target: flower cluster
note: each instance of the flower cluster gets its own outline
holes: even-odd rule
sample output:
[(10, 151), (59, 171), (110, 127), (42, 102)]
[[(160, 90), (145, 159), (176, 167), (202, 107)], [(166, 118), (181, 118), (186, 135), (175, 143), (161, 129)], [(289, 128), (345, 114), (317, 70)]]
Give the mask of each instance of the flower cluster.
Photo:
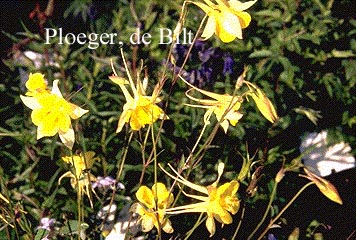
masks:
[(169, 192), (163, 183), (156, 183), (151, 189), (142, 185), (136, 193), (136, 196), (139, 202), (132, 205), (131, 211), (140, 215), (140, 219), (142, 226), (143, 232), (150, 231), (155, 226), (158, 230), (159, 224), (166, 233), (174, 232), (170, 222), (164, 215), (172, 215), (184, 213), (206, 213), (207, 215), (206, 226), (212, 237), (215, 232), (215, 220), (216, 220), (223, 224), (232, 224), (232, 219), (231, 214), (235, 214), (239, 211), (240, 201), (237, 197), (237, 191), (239, 187), (239, 184), (235, 179), (222, 185), (218, 186), (218, 183), (223, 172), (224, 164), (220, 163), (218, 167), (218, 178), (214, 183), (208, 186), (201, 186), (190, 182), (180, 175), (172, 168), (172, 169), (177, 176), (172, 175), (162, 168), (165, 173), (180, 183), (204, 195), (193, 195), (182, 192), (187, 196), (200, 202), (181, 206), (169, 208), (173, 201), (173, 194)]
[(96, 177), (88, 171), (93, 165), (96, 159), (95, 157), (95, 152), (89, 151), (78, 155), (62, 157), (63, 161), (69, 164), (73, 167), (73, 170), (65, 173), (59, 178), (59, 183), (61, 183), (61, 180), (66, 177), (69, 177), (71, 184), (74, 189), (78, 189), (79, 196), (82, 196), (84, 192), (88, 197), (90, 201), (91, 206), (93, 206), (91, 195), (90, 191), (94, 191), (90, 183), (96, 181)]
[[(127, 102), (123, 107), (123, 111), (119, 119), (118, 126), (116, 131), (117, 133), (121, 131), (125, 123), (130, 123), (131, 129), (135, 131), (139, 130), (144, 127), (148, 124), (151, 124), (157, 121), (157, 119), (164, 119), (165, 115), (162, 109), (157, 105), (161, 100), (158, 95), (159, 95), (158, 89), (156, 88), (151, 96), (146, 96), (146, 90), (149, 78), (145, 77), (142, 83), (139, 77), (139, 73), (135, 84), (133, 79), (130, 74), (128, 69), (126, 63), (123, 53), (122, 54), (127, 74), (129, 81), (123, 78), (118, 76), (112, 64), (114, 75), (109, 77), (110, 79), (120, 87), (125, 97)], [(129, 84), (132, 93), (129, 92), (125, 85)]]
[(146, 186), (141, 186), (136, 193), (136, 196), (139, 202), (132, 205), (130, 211), (136, 213), (140, 215), (140, 219), (143, 231), (146, 232), (150, 231), (154, 226), (158, 229), (162, 229), (167, 233), (172, 233), (173, 229), (171, 223), (169, 219), (165, 217), (166, 209), (170, 207), (173, 202), (174, 198), (173, 194), (167, 190), (166, 186), (162, 183), (158, 182), (159, 183), (154, 184), (151, 189)]
[[(209, 47), (207, 43), (199, 40), (194, 43), (193, 48), (192, 48), (188, 57), (189, 61), (196, 64), (189, 69), (190, 70), (184, 69), (181, 70), (181, 74), (187, 81), (196, 86), (201, 87), (214, 83), (217, 79), (230, 76), (233, 76), (234, 70), (234, 60), (231, 55), (227, 52), (222, 51), (220, 48)], [(187, 55), (189, 47), (186, 45), (175, 45), (174, 52), (175, 66), (175, 71), (178, 72), (183, 64), (184, 60)]]
[[(117, 189), (125, 190), (124, 184), (118, 182), (122, 175), (124, 164), (130, 148), (126, 147), (123, 151), (121, 162), (116, 165), (118, 169), (115, 179), (110, 176), (97, 176), (92, 173), (94, 165), (98, 159), (93, 151), (86, 151), (85, 143), (82, 150), (72, 151), (75, 141), (75, 134), (72, 124), (72, 120), (78, 119), (89, 111), (66, 100), (59, 89), (59, 80), (54, 80), (51, 89), (41, 73), (30, 74), (26, 84), (27, 92), (20, 96), (23, 103), (32, 110), (31, 119), (37, 130), (37, 139), (58, 135), (70, 152), (61, 158), (69, 170), (60, 176), (58, 180), (59, 185), (64, 178), (69, 178), (71, 186), (77, 190), (78, 218), (78, 238), (86, 238), (81, 236), (85, 232), (80, 225), (87, 216), (83, 212), (82, 200), (85, 194), (88, 198), (91, 207), (94, 208), (94, 197), (105, 196), (112, 189), (112, 197), (109, 204), (101, 208), (95, 218), (103, 223), (96, 230), (107, 239), (124, 238), (132, 225), (139, 223), (144, 233), (156, 228), (160, 239), (162, 231), (169, 234), (174, 232), (171, 216), (188, 213), (198, 213), (205, 217), (202, 221), (211, 237), (216, 233), (216, 224), (232, 224), (234, 215), (239, 212), (241, 199), (238, 194), (240, 185), (250, 174), (252, 160), (244, 160), (239, 174), (222, 184), (220, 183), (225, 166), (221, 161), (217, 162), (217, 176), (215, 181), (208, 185), (202, 185), (189, 181), (191, 170), (204, 158), (205, 150), (209, 148), (219, 126), (227, 135), (229, 127), (235, 127), (244, 116), (243, 104), (251, 99), (264, 118), (273, 124), (278, 120), (277, 112), (271, 101), (258, 85), (246, 80), (247, 66), (237, 79), (234, 89), (230, 92), (214, 92), (205, 90), (206, 85), (214, 82), (219, 78), (234, 77), (234, 60), (231, 54), (224, 52), (218, 48), (209, 47), (204, 41), (215, 35), (225, 44), (243, 38), (242, 30), (250, 25), (251, 15), (245, 11), (255, 4), (257, 0), (242, 2), (235, 0), (202, 0), (198, 1), (184, 1), (182, 16), (185, 12), (184, 7), (190, 4), (201, 9), (206, 15), (202, 24), (201, 40), (195, 41), (192, 46), (172, 44), (165, 66), (163, 76), (152, 89), (150, 94), (148, 73), (143, 70), (143, 63), (138, 67), (129, 68), (122, 49), (120, 49), (124, 67), (124, 73), (117, 73), (112, 60), (111, 63), (112, 75), (108, 77), (114, 84), (118, 85), (125, 100), (122, 106), (122, 111), (118, 118), (116, 133), (131, 130), (127, 146), (136, 135), (143, 163), (143, 168), (139, 186), (135, 194), (137, 201), (132, 204), (131, 197), (124, 207), (114, 203)], [(171, 90), (177, 79), (186, 88), (184, 98), (191, 103), (184, 102), (184, 106), (203, 109), (203, 129), (187, 159), (182, 155), (181, 172), (168, 165), (172, 171), (165, 170), (160, 163), (157, 149), (163, 145), (159, 138), (166, 131), (156, 128), (150, 126), (159, 121), (169, 119), (168, 114), (162, 104), (166, 80), (171, 80), (166, 71), (169, 67), (173, 71)], [(300, 175), (310, 180), (326, 197), (339, 204), (343, 203), (335, 187), (328, 181), (304, 167), (305, 175)], [(347, 145), (336, 145), (331, 149), (326, 147), (322, 138), (321, 144), (312, 140), (310, 144), (302, 145), (302, 151), (314, 144), (327, 152), (324, 157), (335, 148), (339, 151), (349, 153), (350, 149)], [(37, 230), (50, 232), (44, 239), (51, 237), (56, 220), (43, 217)], [(144, 175), (152, 162), (154, 163), (154, 182), (149, 186), (144, 183)], [(174, 181), (170, 189), (163, 181), (156, 181), (160, 170)], [(205, 130), (209, 131), (214, 116), (216, 126), (200, 149), (201, 140), (206, 136)], [(282, 168), (275, 178), (275, 187), (290, 169)], [(307, 166), (308, 159), (315, 160), (320, 150), (305, 154), (305, 161)], [(257, 188), (257, 169), (250, 179), (249, 187)], [(349, 166), (354, 166), (354, 159), (347, 155), (343, 162)], [(273, 192), (265, 215), (259, 226), (263, 223), (275, 196)], [(176, 37), (184, 22), (181, 18), (175, 31)], [(198, 64), (189, 68), (185, 68), (186, 60)], [(112, 170), (104, 165), (104, 175)], [(177, 196), (182, 196), (189, 201), (184, 203)], [(125, 216), (118, 217), (119, 207)], [(190, 168), (185, 178), (183, 171)], [(178, 185), (179, 195), (174, 191)], [(298, 161), (298, 168), (303, 165)], [(95, 13), (90, 14), (95, 18)]]

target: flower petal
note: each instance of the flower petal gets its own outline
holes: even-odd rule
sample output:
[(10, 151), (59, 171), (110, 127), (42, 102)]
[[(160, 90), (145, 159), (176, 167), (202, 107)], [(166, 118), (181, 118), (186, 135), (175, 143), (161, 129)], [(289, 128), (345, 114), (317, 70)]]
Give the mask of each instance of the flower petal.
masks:
[(325, 179), (316, 175), (310, 171), (306, 168), (304, 168), (305, 173), (307, 174), (307, 178), (316, 184), (316, 185), (319, 189), (321, 193), (332, 201), (333, 201), (341, 205), (343, 204), (343, 202), (339, 195), (338, 191), (337, 190), (334, 185)]
[(143, 215), (141, 218), (142, 222), (141, 223), (142, 227), (142, 231), (144, 232), (148, 232), (151, 231), (155, 224), (154, 223), (158, 221), (156, 220), (155, 222), (155, 216), (150, 216), (155, 214), (152, 213), (151, 214)]
[(240, 39), (242, 39), (242, 30), (240, 22), (238, 17), (231, 12), (222, 12), (217, 19), (217, 34), (220, 39), (224, 42), (227, 43), (233, 41), (236, 37)]
[(216, 21), (215, 16), (211, 16), (209, 17), (208, 18), (208, 19), (204, 29), (201, 36), (204, 39), (202, 40), (206, 40), (208, 39), (215, 33), (216, 29)]
[(206, 227), (210, 234), (209, 238), (210, 237), (212, 237), (215, 233), (215, 222), (213, 216), (209, 217), (209, 215), (206, 221)]
[(243, 3), (237, 0), (229, 0), (228, 3), (231, 8), (235, 11), (239, 11), (241, 12), (248, 9), (249, 8), (257, 2), (257, 0), (245, 2)]
[(88, 110), (83, 109), (78, 106), (74, 104), (72, 104), (70, 103), (72, 110), (71, 114), (70, 112), (70, 117), (73, 119), (77, 119), (79, 118), (86, 113), (90, 111)]
[(20, 98), (24, 104), (24, 105), (33, 110), (36, 109), (41, 108), (41, 104), (38, 102), (37, 98), (33, 97), (29, 97), (20, 95)]
[(151, 209), (155, 207), (154, 195), (151, 189), (150, 189), (146, 186), (141, 186), (136, 193), (137, 200), (144, 204), (147, 208), (151, 208)]
[(68, 130), (68, 131), (65, 132), (59, 131), (59, 136), (63, 144), (70, 149), (72, 149), (74, 144), (75, 138), (74, 130), (73, 130), (71, 126), (70, 126)]
[(173, 233), (173, 231), (174, 231), (170, 220), (169, 219), (165, 219), (165, 220), (162, 225), (162, 228), (164, 232), (169, 233)]
[(54, 80), (53, 83), (52, 89), (51, 93), (57, 95), (59, 97), (63, 98), (63, 97), (58, 86), (59, 80)]

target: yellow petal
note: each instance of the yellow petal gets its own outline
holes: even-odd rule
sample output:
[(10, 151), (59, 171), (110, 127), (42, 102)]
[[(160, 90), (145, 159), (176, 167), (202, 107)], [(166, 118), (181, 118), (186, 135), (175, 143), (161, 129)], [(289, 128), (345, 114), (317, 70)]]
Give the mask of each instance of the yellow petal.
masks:
[(38, 126), (37, 133), (37, 139), (39, 139), (45, 136), (53, 136), (58, 132), (59, 128), (57, 124), (55, 124), (55, 120), (56, 116), (54, 117), (50, 115), (49, 115), (42, 109), (35, 109), (31, 114), (31, 118), (33, 123), (37, 126)]
[(70, 125), (70, 128), (65, 132), (59, 131), (59, 136), (63, 144), (70, 149), (72, 149), (75, 141), (75, 136), (74, 131)]
[(332, 201), (333, 201), (341, 205), (343, 204), (342, 199), (341, 199), (337, 190), (334, 185), (325, 179), (316, 175), (310, 171), (306, 168), (304, 168), (305, 173), (307, 174), (307, 178), (313, 182), (314, 182), (321, 192), (324, 195)]
[(26, 83), (26, 88), (30, 91), (25, 95), (34, 95), (38, 93), (48, 92), (47, 91), (47, 83), (44, 78), (44, 75), (40, 73), (33, 73), (35, 74), (30, 73), (29, 78)]
[(218, 36), (223, 42), (227, 43), (233, 41), (236, 37), (240, 39), (242, 39), (242, 29), (238, 17), (231, 12), (223, 12), (219, 14), (219, 17), (217, 17), (217, 34)]
[(59, 82), (59, 80), (55, 80), (54, 79), (52, 88), (51, 93), (56, 95), (61, 98), (63, 98), (63, 97), (58, 86)]
[(201, 36), (204, 39), (202, 40), (206, 40), (208, 39), (215, 33), (216, 29), (216, 20), (214, 16), (210, 16), (209, 18), (208, 16), (208, 19)]
[(210, 236), (208, 237), (212, 237), (215, 233), (215, 222), (213, 217), (211, 216), (212, 217), (208, 217), (206, 221), (206, 227), (210, 234)]
[(233, 220), (231, 216), (232, 215), (228, 213), (224, 208), (220, 207), (216, 207), (214, 211), (214, 215), (215, 219), (224, 224), (230, 224), (234, 221)]
[(152, 191), (154, 195), (157, 195), (157, 198), (158, 208), (165, 208), (169, 206), (173, 201), (173, 194), (169, 192), (164, 184), (160, 182), (158, 182), (152, 186)]
[(248, 82), (247, 83), (248, 85), (253, 87), (254, 89), (250, 95), (251, 95), (257, 106), (257, 107), (264, 117), (271, 122), (274, 123), (278, 118), (276, 111), (272, 103), (271, 102), (263, 92), (263, 91), (253, 84)]
[[(70, 116), (62, 113), (58, 113), (56, 117), (55, 123), (58, 127), (58, 129), (64, 133), (66, 133), (71, 127), (71, 123)], [(73, 140), (74, 142), (74, 139)]]
[(236, 16), (238, 16), (239, 22), (242, 29), (247, 28), (251, 21), (251, 17), (249, 13), (245, 12), (238, 12), (237, 14), (236, 12)]
[(266, 119), (273, 123), (278, 119), (277, 114), (274, 108), (274, 107), (270, 101), (259, 88), (258, 88), (256, 93), (252, 93), (252, 97), (254, 100), (259, 110)]
[(165, 219), (165, 220), (162, 225), (162, 228), (164, 232), (169, 233), (173, 233), (173, 231), (174, 231), (171, 223), (169, 219)]
[(131, 104), (130, 103), (126, 103), (123, 108), (123, 112), (121, 114), (118, 122), (118, 126), (116, 132), (116, 133), (121, 132), (122, 129), (126, 122), (127, 123), (128, 123), (132, 113), (131, 106)]
[(72, 107), (72, 112), (70, 113), (70, 117), (73, 119), (77, 119), (79, 118), (86, 113), (90, 111), (83, 109), (78, 106), (74, 104), (71, 104), (70, 102), (71, 109)]
[(224, 184), (220, 186), (217, 190), (217, 197), (221, 199), (219, 202), (224, 209), (232, 213), (232, 214), (236, 214), (239, 209), (240, 202), (236, 196), (237, 191), (239, 187), (239, 183), (235, 180), (232, 181)]
[(36, 109), (41, 108), (41, 107), (40, 103), (39, 103), (37, 98), (33, 97), (29, 97), (20, 95), (20, 98), (25, 105), (26, 106), (31, 109), (33, 110)]
[(257, 0), (245, 2), (243, 3), (237, 0), (229, 0), (228, 3), (231, 8), (235, 11), (240, 11), (240, 12), (245, 10), (249, 8), (257, 2)]
[(122, 85), (127, 85), (130, 83), (124, 78), (120, 77), (112, 75), (113, 76), (109, 76), (109, 79), (115, 83), (115, 84)]
[(146, 186), (141, 186), (136, 193), (136, 196), (138, 200), (142, 203), (148, 208), (149, 208), (153, 209), (155, 206), (154, 195), (151, 189), (150, 189)]
[(151, 231), (155, 224), (155, 222), (157, 222), (153, 213), (150, 213), (152, 214), (142, 216), (141, 218), (142, 222), (141, 223), (142, 227), (142, 231), (144, 232), (148, 232)]
[(224, 120), (220, 123), (220, 125), (223, 129), (226, 135), (229, 125), (229, 123), (226, 119)]
[(243, 116), (244, 115), (238, 112), (235, 112), (229, 111), (228, 114), (226, 114), (225, 118), (229, 120), (230, 124), (233, 126), (235, 126), (238, 122)]

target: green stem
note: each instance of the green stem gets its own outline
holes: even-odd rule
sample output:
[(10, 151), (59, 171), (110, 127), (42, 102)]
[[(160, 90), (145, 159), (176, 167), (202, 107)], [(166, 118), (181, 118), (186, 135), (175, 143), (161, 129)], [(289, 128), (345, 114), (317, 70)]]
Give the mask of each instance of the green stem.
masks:
[(277, 215), (274, 219), (272, 219), (266, 228), (261, 234), (258, 238), (258, 240), (262, 239), (265, 234), (267, 233), (270, 228), (281, 216), (289, 207), (298, 197), (306, 188), (315, 183), (311, 182), (308, 182), (310, 183), (305, 184), (297, 193), (288, 203)]
[(278, 183), (276, 182), (275, 182), (269, 201), (264, 214), (261, 220), (253, 231), (248, 237), (247, 239), (250, 240), (253, 236), (258, 230), (265, 220), (272, 205), (272, 203), (275, 197)]
[(240, 220), (237, 226), (234, 234), (232, 238), (230, 239), (235, 240), (236, 237), (242, 223), (243, 217), (244, 219), (245, 208), (245, 204), (244, 202), (244, 206), (243, 206)]
[(130, 133), (132, 134), (130, 134), (128, 142), (124, 149), (123, 155), (121, 161), (121, 162), (116, 175), (116, 181), (118, 182), (121, 176), (123, 169), (126, 157), (127, 156), (129, 143), (131, 142), (133, 136), (133, 132)]
[(203, 213), (201, 213), (195, 224), (187, 233), (186, 238), (185, 236), (184, 240), (188, 240), (191, 235), (200, 224), (205, 221), (207, 217), (204, 217), (202, 220)]

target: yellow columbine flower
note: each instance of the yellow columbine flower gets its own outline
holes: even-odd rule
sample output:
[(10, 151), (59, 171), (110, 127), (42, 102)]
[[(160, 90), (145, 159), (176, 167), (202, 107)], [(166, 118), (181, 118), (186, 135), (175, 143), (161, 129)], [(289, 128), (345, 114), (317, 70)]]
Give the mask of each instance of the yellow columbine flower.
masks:
[(50, 92), (47, 87), (47, 83), (45, 79), (44, 80), (44, 75), (40, 73), (33, 73), (35, 74), (30, 73), (29, 76), (29, 78), (25, 84), (28, 91), (26, 94), (28, 96), (35, 96), (39, 94), (45, 94)]
[(245, 3), (235, 0), (216, 0), (216, 4), (209, 0), (204, 0), (205, 4), (200, 2), (191, 2), (201, 8), (208, 16), (207, 24), (204, 29), (201, 37), (205, 40), (211, 37), (214, 33), (225, 43), (233, 41), (235, 38), (242, 39), (242, 29), (247, 27), (251, 21), (251, 17), (248, 13), (244, 11), (252, 6), (257, 0), (245, 2)]
[[(139, 130), (148, 124), (152, 124), (158, 120), (165, 118), (164, 112), (159, 106), (155, 105), (162, 100), (158, 97), (158, 91), (156, 87), (152, 95), (153, 96), (146, 96), (145, 90), (146, 91), (148, 79), (146, 77), (141, 84), (139, 77), (139, 73), (136, 85), (135, 85), (126, 65), (125, 58), (124, 60), (125, 66), (128, 76), (129, 82), (123, 78), (117, 76), (116, 72), (112, 64), (112, 68), (115, 75), (109, 77), (110, 80), (119, 85), (127, 101), (123, 108), (123, 111), (119, 118), (117, 130), (116, 131), (117, 133), (121, 131), (125, 123), (129, 123), (132, 130)], [(133, 96), (129, 92), (126, 87), (129, 83)]]
[(88, 171), (93, 165), (96, 159), (95, 157), (95, 152), (89, 151), (83, 154), (70, 156), (62, 157), (62, 160), (67, 163), (72, 165), (75, 171), (69, 171), (63, 174), (58, 180), (59, 184), (64, 177), (69, 177), (71, 184), (74, 189), (78, 189), (78, 195), (82, 197), (84, 192), (88, 196), (91, 206), (93, 206), (90, 192), (91, 186), (90, 182), (96, 181), (96, 177)]
[(30, 83), (26, 84), (29, 90), (27, 94), (29, 96), (20, 96), (21, 99), (26, 106), (33, 110), (31, 114), (32, 121), (37, 127), (37, 139), (47, 136), (54, 136), (57, 132), (61, 140), (68, 148), (72, 149), (75, 140), (74, 131), (71, 124), (71, 119), (77, 119), (89, 111), (83, 109), (76, 105), (69, 102), (64, 99), (59, 89), (58, 84), (59, 80), (53, 81), (52, 91), (48, 92), (45, 87), (41, 82), (42, 77), (41, 76), (33, 78), (35, 74), (29, 79)]
[[(221, 95), (223, 94), (218, 94), (200, 89), (181, 78), (182, 80), (192, 88), (186, 92), (186, 96), (191, 99), (203, 105), (198, 105), (186, 104), (187, 106), (206, 108), (207, 110), (204, 116), (204, 120), (205, 124), (209, 124), (209, 119), (212, 113), (214, 113), (217, 119), (222, 127), (226, 133), (230, 122), (231, 126), (235, 126), (240, 119), (242, 118), (243, 114), (238, 111), (240, 108), (242, 102), (242, 98), (238, 96), (232, 96), (227, 94)], [(213, 99), (199, 99), (192, 96), (188, 93), (193, 89)]]
[(147, 186), (141, 186), (136, 193), (136, 196), (139, 202), (135, 203), (131, 206), (130, 211), (139, 214), (143, 232), (148, 232), (155, 226), (158, 230), (160, 227), (167, 233), (172, 233), (173, 229), (171, 223), (169, 219), (165, 217), (165, 212), (166, 208), (170, 207), (174, 199), (173, 194), (168, 191), (166, 187), (163, 183), (157, 182), (159, 183), (154, 184), (150, 190)]
[(236, 195), (237, 191), (239, 187), (239, 183), (235, 180), (233, 180), (218, 187), (218, 183), (221, 176), (223, 172), (224, 167), (224, 163), (219, 163), (218, 168), (218, 177), (216, 181), (212, 184), (206, 187), (194, 184), (185, 179), (180, 175), (172, 168), (172, 169), (178, 177), (175, 177), (163, 169), (162, 169), (165, 173), (179, 182), (205, 195), (206, 196), (187, 194), (183, 192), (186, 196), (199, 200), (200, 202), (182, 206), (166, 209), (167, 214), (175, 214), (197, 212), (203, 212), (207, 213), (207, 217), (206, 226), (210, 233), (210, 237), (214, 235), (215, 231), (215, 223), (214, 218), (218, 221), (223, 224), (231, 224), (233, 220), (232, 219), (231, 214), (235, 214), (239, 211), (240, 202)]
[(244, 81), (248, 86), (250, 89), (250, 93), (249, 91), (248, 95), (252, 96), (253, 99), (257, 106), (257, 107), (262, 114), (266, 119), (272, 123), (274, 123), (278, 118), (277, 112), (276, 111), (273, 105), (266, 95), (264, 94), (262, 90), (255, 85), (249, 82), (245, 81)]
[(338, 191), (337, 190), (334, 185), (325, 179), (321, 177), (318, 176), (310, 171), (306, 168), (304, 168), (304, 170), (307, 175), (308, 176), (302, 175), (301, 176), (306, 178), (316, 184), (316, 185), (319, 189), (321, 193), (332, 201), (333, 201), (341, 205), (343, 204), (343, 202), (339, 195)]

